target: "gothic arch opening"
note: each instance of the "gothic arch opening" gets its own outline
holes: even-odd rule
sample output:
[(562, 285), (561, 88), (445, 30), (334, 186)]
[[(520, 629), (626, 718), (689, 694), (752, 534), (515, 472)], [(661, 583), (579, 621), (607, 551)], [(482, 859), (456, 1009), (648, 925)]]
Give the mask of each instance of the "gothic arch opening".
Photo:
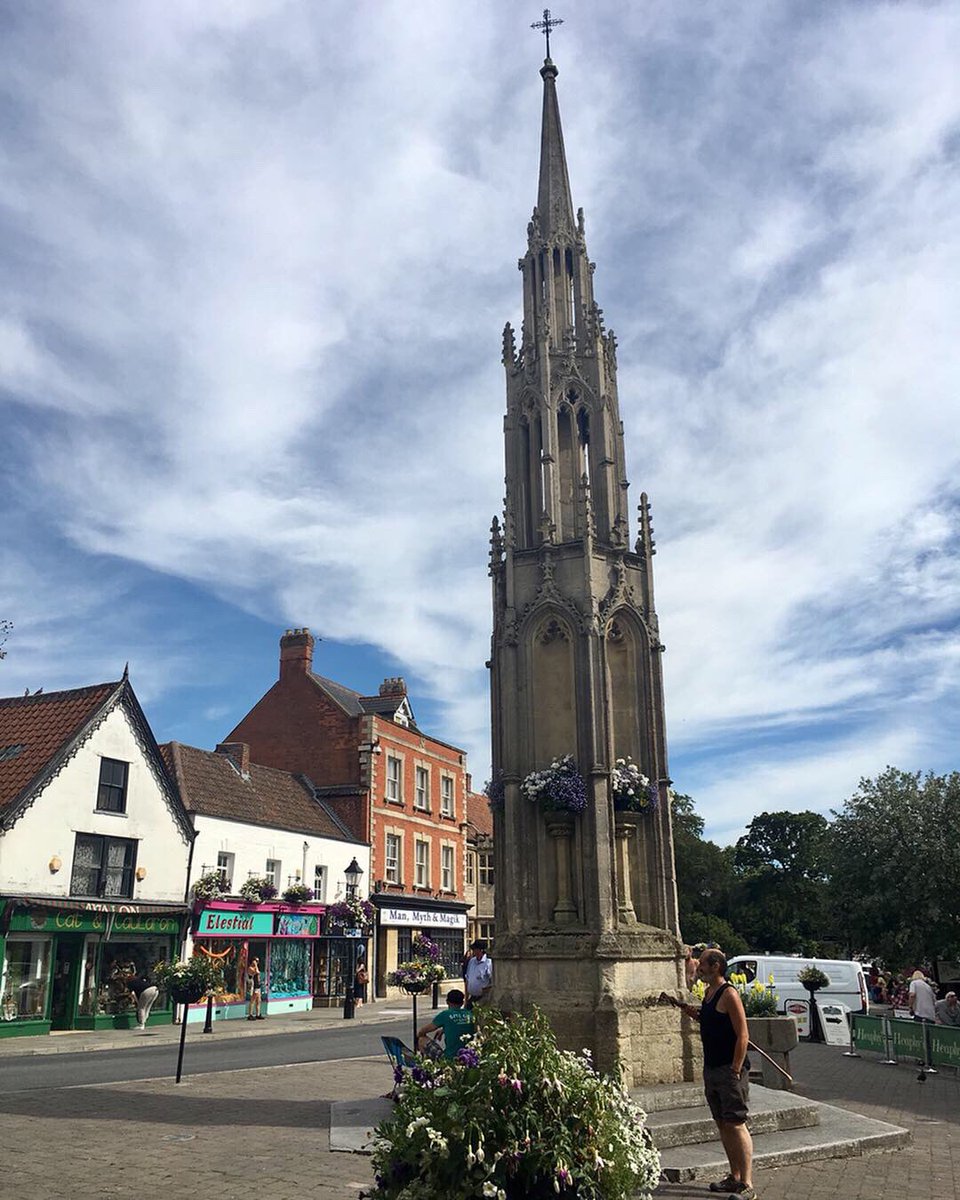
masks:
[(577, 483), (579, 479), (578, 462), (578, 447), (573, 428), (573, 413), (567, 404), (561, 404), (557, 416), (558, 438), (558, 473), (560, 512), (560, 541), (572, 540), (575, 536), (575, 507)]
[(632, 758), (651, 779), (657, 774), (655, 764), (650, 761), (651, 753), (647, 639), (645, 632), (625, 613), (616, 613), (608, 623), (605, 637), (607, 670), (608, 708), (610, 715), (613, 757)]
[(576, 703), (574, 681), (574, 643), (569, 624), (555, 614), (549, 612), (533, 625), (529, 646), (532, 663), (533, 699), (531, 717), (533, 725), (533, 743), (536, 767), (541, 768), (549, 764), (553, 758), (568, 754), (577, 755)]

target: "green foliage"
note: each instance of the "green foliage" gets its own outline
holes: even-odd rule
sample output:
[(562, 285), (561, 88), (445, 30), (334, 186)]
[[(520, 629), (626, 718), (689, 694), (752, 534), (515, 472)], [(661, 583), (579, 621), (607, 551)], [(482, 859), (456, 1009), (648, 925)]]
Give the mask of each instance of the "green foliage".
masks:
[(173, 989), (192, 990), (201, 994), (210, 991), (222, 991), (224, 984), (222, 968), (203, 953), (196, 953), (190, 959), (171, 963), (163, 961), (154, 966), (153, 975), (158, 985), (168, 991)]
[(397, 1102), (392, 1116), (378, 1127), (373, 1159), (376, 1181), (372, 1200), (507, 1200), (546, 1195), (591, 1200), (618, 1200), (651, 1192), (659, 1180), (659, 1156), (645, 1127), (643, 1113), (633, 1104), (619, 1082), (597, 1074), (586, 1055), (559, 1050), (547, 1020), (536, 1010), (531, 1017), (508, 1017), (486, 1012), (479, 1032), (454, 1062), (422, 1060), (412, 1071), (400, 1071)]
[(816, 989), (821, 989), (829, 986), (829, 979), (827, 975), (818, 968), (811, 965), (798, 972), (797, 979), (804, 987), (808, 987)]
[(960, 826), (960, 772), (943, 775), (912, 773), (889, 767), (875, 779), (861, 779), (857, 792), (847, 800), (833, 822), (830, 843), (832, 873), (831, 898), (840, 915), (848, 944), (895, 965), (960, 957), (960, 901), (956, 883), (960, 876), (960, 843), (954, 833)]
[(753, 984), (749, 984), (746, 974), (732, 973), (729, 977), (729, 982), (735, 986), (740, 994), (746, 1016), (750, 1018), (773, 1017), (778, 1015), (778, 996), (773, 990), (772, 986), (765, 985), (758, 979), (754, 980)]
[(724, 954), (729, 957), (747, 953), (750, 949), (750, 945), (744, 937), (733, 928), (727, 920), (721, 917), (694, 911), (682, 924), (683, 935), (687, 943), (691, 945), (715, 943), (722, 948)]
[(680, 925), (684, 939), (691, 944), (714, 941), (719, 944), (727, 955), (745, 952), (751, 947), (739, 932), (731, 916), (731, 895), (734, 884), (733, 851), (703, 839), (704, 821), (696, 812), (690, 796), (674, 792), (671, 803)]

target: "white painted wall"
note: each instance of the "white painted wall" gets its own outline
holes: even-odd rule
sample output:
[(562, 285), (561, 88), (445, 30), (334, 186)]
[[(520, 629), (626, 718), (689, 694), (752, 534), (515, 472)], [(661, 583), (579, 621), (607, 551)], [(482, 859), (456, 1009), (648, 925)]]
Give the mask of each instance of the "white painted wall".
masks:
[(234, 855), (231, 891), (235, 893), (251, 874), (265, 875), (267, 859), (280, 860), (279, 893), (303, 871), (305, 858), (306, 871), (301, 881), (310, 887), (314, 887), (315, 867), (319, 864), (327, 867), (327, 892), (324, 898), (328, 904), (343, 896), (345, 870), (354, 856), (363, 872), (360, 882), (360, 894), (365, 897), (370, 887), (370, 850), (364, 843), (337, 840), (313, 835), (268, 828), (197, 814), (192, 814), (197, 834), (191, 872), (191, 884), (206, 870), (216, 869), (220, 851)]
[[(0, 834), (0, 892), (61, 897), (69, 896), (76, 832), (139, 840), (135, 866), (147, 870), (143, 882), (134, 882), (133, 900), (176, 902), (184, 901), (189, 851), (187, 836), (171, 811), (158, 778), (138, 742), (124, 708), (120, 704), (109, 713), (58, 775), (52, 779), (10, 830)], [(101, 756), (129, 762), (126, 814), (96, 811)], [(52, 873), (48, 865), (55, 856), (63, 862), (58, 872)]]

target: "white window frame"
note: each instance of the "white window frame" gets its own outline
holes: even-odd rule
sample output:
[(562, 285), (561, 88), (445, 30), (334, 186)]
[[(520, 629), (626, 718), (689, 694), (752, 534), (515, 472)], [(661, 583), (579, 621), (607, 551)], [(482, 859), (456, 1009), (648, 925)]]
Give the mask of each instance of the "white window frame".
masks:
[[(384, 877), (387, 882), (401, 884), (403, 877), (402, 862), (403, 840), (402, 834), (392, 831), (386, 831), (384, 847)], [(394, 860), (393, 877), (391, 877), (391, 862), (390, 847), (392, 841), (396, 843), (396, 854)]]
[[(430, 842), (425, 839), (417, 838), (415, 842), (415, 886), (430, 889)], [(421, 847), (425, 853), (421, 854)]]
[(281, 881), (282, 861), (278, 859), (268, 858), (266, 862), (264, 874), (267, 879), (276, 887), (279, 893), (281, 886)]
[(452, 776), (445, 774), (441, 776), (441, 805), (440, 810), (442, 816), (451, 817), (455, 817), (455, 784)]
[(414, 769), (415, 773), (414, 808), (419, 811), (430, 812), (430, 769), (422, 764), (417, 764)]
[(444, 842), (441, 846), (441, 864), (440, 868), (441, 884), (441, 889), (451, 893), (455, 891), (455, 847)]
[(329, 874), (326, 864), (316, 864), (314, 868), (314, 899), (321, 902), (326, 902), (327, 889)]
[(494, 864), (492, 851), (482, 851), (478, 853), (478, 883), (482, 886), (493, 886), (494, 882)]
[[(403, 760), (396, 755), (388, 754), (386, 758), (385, 771), (385, 797), (388, 802), (397, 803), (403, 803)], [(392, 776), (392, 769), (395, 765), (396, 775)]]
[(217, 855), (217, 864), (216, 869), (220, 873), (223, 884), (224, 890), (229, 893), (232, 888), (232, 884), (235, 866), (235, 856), (232, 852), (219, 851)]

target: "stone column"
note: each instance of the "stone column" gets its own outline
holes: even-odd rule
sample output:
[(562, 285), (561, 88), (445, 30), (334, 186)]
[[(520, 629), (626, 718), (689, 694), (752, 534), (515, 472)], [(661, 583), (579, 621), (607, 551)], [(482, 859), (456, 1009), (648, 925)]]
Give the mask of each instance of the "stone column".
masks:
[(635, 822), (628, 819), (627, 813), (618, 812), (615, 819), (616, 853), (615, 862), (619, 919), (621, 923), (636, 924), (637, 919), (632, 900), (631, 887), (630, 841), (635, 831)]
[(579, 915), (571, 896), (571, 856), (570, 847), (573, 834), (574, 817), (572, 813), (555, 812), (548, 814), (546, 820), (547, 832), (554, 842), (557, 899), (553, 912), (553, 921), (561, 926), (576, 923)]

